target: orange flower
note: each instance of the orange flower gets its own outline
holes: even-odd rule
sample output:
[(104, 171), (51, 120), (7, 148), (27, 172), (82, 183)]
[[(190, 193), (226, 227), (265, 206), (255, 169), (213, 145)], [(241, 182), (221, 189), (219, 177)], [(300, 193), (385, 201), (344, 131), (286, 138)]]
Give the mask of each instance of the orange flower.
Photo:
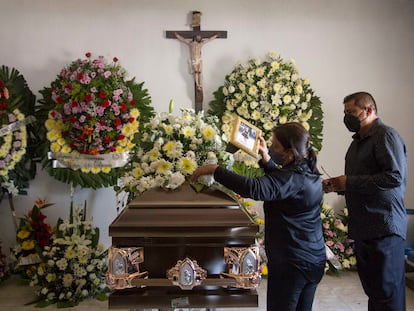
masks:
[(99, 154), (99, 150), (97, 149), (91, 149), (90, 151), (89, 149), (89, 154), (92, 155), (98, 155)]
[(86, 135), (92, 135), (94, 130), (93, 128), (85, 127), (82, 129), (82, 133)]
[(46, 206), (46, 200), (45, 200), (38, 198), (35, 200), (35, 205), (40, 208), (44, 206), (45, 204)]

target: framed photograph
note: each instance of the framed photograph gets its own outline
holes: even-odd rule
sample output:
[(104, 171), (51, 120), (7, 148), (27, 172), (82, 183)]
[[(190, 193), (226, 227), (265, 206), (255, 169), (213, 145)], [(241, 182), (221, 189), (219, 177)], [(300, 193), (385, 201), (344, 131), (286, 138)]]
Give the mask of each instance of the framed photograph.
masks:
[(242, 150), (252, 156), (256, 158), (258, 157), (259, 138), (261, 135), (261, 130), (246, 120), (238, 116), (237, 116), (233, 123), (233, 127), (231, 136), (229, 139), (230, 144), (237, 148)]

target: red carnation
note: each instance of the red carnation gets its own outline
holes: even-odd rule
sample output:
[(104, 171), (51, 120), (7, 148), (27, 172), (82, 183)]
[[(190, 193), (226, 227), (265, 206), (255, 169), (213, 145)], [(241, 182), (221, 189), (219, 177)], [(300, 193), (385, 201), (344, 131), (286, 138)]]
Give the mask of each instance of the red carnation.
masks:
[(118, 60), (117, 56), (116, 58), (115, 56), (113, 59), (114, 62), (117, 62)]
[(99, 97), (102, 99), (106, 98), (107, 95), (105, 91), (100, 91), (99, 93)]
[(115, 119), (115, 124), (116, 126), (120, 126), (122, 123), (120, 119), (118, 118)]
[(136, 104), (136, 101), (135, 100), (131, 100), (130, 104), (133, 106), (137, 105)]
[(92, 53), (88, 52), (84, 55), (88, 58), (92, 57), (91, 56), (91, 54)]
[(77, 107), (78, 105), (79, 104), (75, 101), (74, 100), (71, 104), (72, 107)]
[(118, 136), (118, 140), (122, 140), (126, 137), (122, 134), (121, 134)]
[(106, 99), (106, 101), (105, 99), (102, 103), (102, 107), (107, 108), (105, 107), (109, 107), (110, 103), (110, 101)]
[(107, 136), (106, 135), (103, 139), (104, 144), (105, 143), (108, 143), (112, 140)]
[(84, 77), (85, 76), (81, 73), (79, 73), (78, 76), (78, 80), (82, 80)]
[(127, 105), (124, 103), (122, 103), (120, 108), (121, 110), (121, 111), (125, 112), (127, 109)]
[(99, 123), (101, 126), (105, 126), (106, 125), (106, 121), (104, 120), (100, 120)]
[(128, 121), (130, 122), (128, 123), (132, 123), (136, 120), (134, 119), (136, 118), (130, 117)]
[(59, 95), (56, 99), (56, 100), (58, 104), (62, 104), (63, 100), (64, 99), (60, 96)]
[(92, 99), (92, 98), (91, 94), (86, 94), (84, 95), (84, 99), (86, 102), (90, 102)]
[(71, 123), (73, 124), (77, 122), (77, 118), (75, 117), (71, 117), (70, 120)]

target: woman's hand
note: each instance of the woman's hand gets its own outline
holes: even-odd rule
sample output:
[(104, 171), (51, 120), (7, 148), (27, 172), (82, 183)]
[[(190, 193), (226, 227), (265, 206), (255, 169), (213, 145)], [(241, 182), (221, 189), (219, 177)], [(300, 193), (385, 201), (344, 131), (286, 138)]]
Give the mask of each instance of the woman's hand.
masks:
[(270, 157), (267, 145), (265, 140), (262, 136), (260, 137), (259, 138), (259, 143), (258, 150), (261, 156), (263, 162), (266, 163), (270, 160)]
[(202, 166), (201, 166), (195, 170), (191, 177), (191, 182), (197, 182), (197, 180), (200, 176), (205, 175), (213, 175), (215, 171), (218, 166), (217, 164), (207, 164)]

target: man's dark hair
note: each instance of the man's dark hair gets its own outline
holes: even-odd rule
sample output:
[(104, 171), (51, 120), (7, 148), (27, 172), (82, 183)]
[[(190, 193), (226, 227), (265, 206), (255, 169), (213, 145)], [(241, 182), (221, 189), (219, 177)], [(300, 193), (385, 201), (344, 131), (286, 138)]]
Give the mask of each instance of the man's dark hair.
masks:
[(367, 92), (357, 92), (346, 96), (343, 101), (344, 104), (348, 102), (349, 102), (353, 101), (355, 105), (361, 108), (369, 107), (369, 106), (373, 108), (375, 112), (376, 115), (377, 113), (377, 106), (375, 100), (371, 94)]

